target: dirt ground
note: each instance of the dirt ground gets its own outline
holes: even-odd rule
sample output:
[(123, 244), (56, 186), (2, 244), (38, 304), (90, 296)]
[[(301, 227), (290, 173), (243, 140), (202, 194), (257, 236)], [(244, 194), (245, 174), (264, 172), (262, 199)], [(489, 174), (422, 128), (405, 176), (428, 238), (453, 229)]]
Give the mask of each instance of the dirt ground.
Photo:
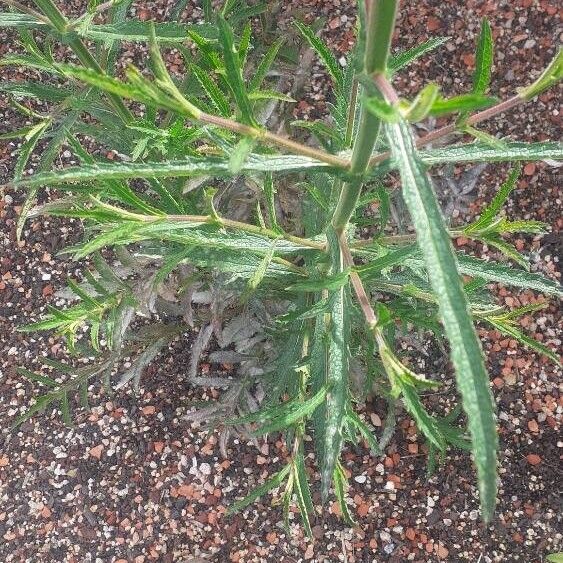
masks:
[[(314, 521), (314, 541), (305, 538), (296, 514), (289, 535), (281, 524), (281, 509), (270, 494), (235, 517), (224, 515), (229, 503), (272, 474), (280, 462), (282, 443), (275, 435), (259, 449), (240, 441), (231, 442), (227, 461), (220, 456), (216, 435), (181, 420), (190, 402), (216, 396), (216, 391), (189, 388), (184, 375), (191, 339), (180, 340), (144, 373), (140, 397), (127, 388), (110, 397), (96, 387), (91, 398), (92, 410), (75, 409), (75, 425), (67, 428), (56, 411), (37, 416), (13, 432), (8, 429), (37, 391), (15, 371), (18, 366), (39, 370), (42, 356), (63, 357), (62, 342), (46, 334), (23, 334), (15, 330), (57, 302), (56, 291), (80, 269), (56, 253), (80, 232), (77, 224), (41, 218), (29, 223), (23, 243), (15, 241), (15, 225), (24, 194), (0, 190), (0, 539), (1, 562), (229, 562), (435, 562), (542, 562), (547, 554), (562, 549), (559, 499), (562, 401), (559, 372), (551, 363), (493, 331), (481, 330), (499, 415), (500, 446), (500, 499), (495, 521), (487, 528), (480, 523), (474, 475), (469, 456), (453, 451), (435, 475), (427, 480), (425, 454), (409, 416), (401, 414), (395, 434), (382, 459), (372, 457), (367, 448), (347, 448), (344, 453), (344, 467), (352, 474), (349, 502), (358, 526), (348, 527), (337, 518), (335, 505)], [(503, 98), (538, 74), (552, 57), (562, 32), (556, 0), (468, 1), (404, 0), (393, 49), (404, 49), (434, 35), (448, 35), (448, 43), (396, 78), (396, 86), (405, 96), (434, 79), (448, 95), (468, 90), (474, 65), (473, 48), (481, 17), (489, 17), (497, 46), (492, 91)], [(546, 220), (553, 229), (548, 235), (517, 239), (530, 255), (532, 270), (560, 278), (561, 183), (558, 169), (545, 163), (527, 164), (507, 210), (512, 217)], [(533, 102), (487, 124), (487, 129), (520, 140), (560, 139), (559, 90), (553, 89)], [(325, 18), (323, 35), (340, 58), (350, 47), (355, 7), (353, 0), (284, 1), (283, 17)], [(561, 343), (561, 316), (554, 300), (548, 308), (521, 322), (526, 331), (556, 349)], [(321, 114), (330, 92), (321, 70), (314, 66), (313, 81), (297, 105), (300, 115)], [(479, 179), (469, 205), (468, 215), (476, 214), (506, 175), (506, 165), (489, 166)], [(10, 180), (18, 144), (0, 141), (0, 185)], [(143, 19), (162, 19), (167, 3), (161, 0), (135, 3), (135, 12)], [(513, 307), (538, 299), (534, 292), (515, 292), (498, 287), (498, 301)], [(0, 97), (0, 134), (25, 123)], [(0, 55), (17, 49), (14, 34), (0, 32)], [(377, 403), (367, 404), (367, 414), (377, 427), (384, 415)], [(23, 78), (24, 73), (0, 67), (0, 80)], [(470, 251), (486, 257), (490, 250), (458, 241)], [(186, 20), (200, 16), (200, 9), (189, 6), (183, 16)], [(84, 2), (64, 0), (68, 12), (77, 11)], [(59, 163), (70, 163), (73, 155), (63, 152)], [(123, 56), (135, 56), (134, 46), (127, 45)]]

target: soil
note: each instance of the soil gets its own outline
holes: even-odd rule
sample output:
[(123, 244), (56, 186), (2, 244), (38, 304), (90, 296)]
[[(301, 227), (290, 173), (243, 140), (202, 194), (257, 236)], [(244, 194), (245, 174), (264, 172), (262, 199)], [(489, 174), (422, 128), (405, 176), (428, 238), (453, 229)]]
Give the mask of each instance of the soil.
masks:
[[(334, 504), (314, 521), (314, 540), (305, 539), (296, 514), (289, 534), (284, 530), (277, 497), (267, 496), (238, 515), (225, 516), (229, 503), (275, 472), (283, 455), (283, 443), (275, 436), (258, 448), (240, 439), (230, 443), (227, 461), (220, 456), (217, 435), (181, 420), (190, 403), (217, 397), (218, 391), (188, 387), (184, 371), (189, 358), (189, 334), (144, 372), (140, 396), (125, 388), (111, 397), (96, 387), (91, 397), (92, 410), (74, 408), (74, 426), (65, 426), (56, 410), (37, 416), (12, 432), (9, 427), (38, 391), (15, 371), (18, 365), (40, 371), (42, 356), (65, 358), (62, 342), (50, 335), (18, 333), (16, 328), (38, 318), (48, 304), (57, 304), (56, 292), (69, 276), (79, 276), (80, 267), (56, 253), (81, 233), (78, 224), (40, 217), (29, 222), (23, 242), (16, 242), (15, 225), (24, 194), (4, 189), (0, 194), (0, 366), (0, 560), (8, 562), (245, 562), (347, 561), (351, 563), (417, 561), (542, 562), (547, 554), (562, 550), (559, 497), (562, 401), (559, 371), (546, 360), (493, 331), (481, 329), (499, 415), (500, 447), (500, 498), (495, 521), (487, 528), (479, 521), (474, 472), (468, 455), (451, 451), (435, 475), (427, 479), (424, 446), (407, 414), (400, 413), (397, 429), (382, 459), (374, 458), (365, 447), (346, 448), (343, 464), (352, 477), (348, 497), (357, 526), (344, 525)], [(443, 47), (397, 77), (395, 84), (404, 95), (414, 94), (424, 83), (435, 79), (447, 95), (469, 90), (474, 65), (473, 48), (481, 17), (490, 18), (497, 52), (492, 91), (504, 98), (544, 68), (554, 54), (561, 32), (558, 7), (553, 0), (439, 2), (404, 0), (393, 49), (404, 49), (437, 34), (451, 37)], [(511, 216), (546, 221), (552, 229), (549, 235), (514, 239), (528, 251), (533, 269), (557, 279), (561, 246), (561, 186), (557, 168), (544, 163), (527, 164), (507, 209)], [(532, 103), (485, 124), (487, 130), (526, 141), (561, 138), (558, 89), (551, 90)], [(353, 0), (284, 1), (282, 27), (295, 15), (309, 21), (323, 18), (323, 36), (340, 58), (351, 46), (355, 4)], [(561, 343), (561, 316), (555, 300), (545, 309), (521, 322), (527, 332), (556, 349)], [(477, 214), (506, 175), (506, 165), (489, 166), (480, 177), (467, 207), (455, 210), (453, 222)], [(314, 64), (311, 87), (306, 89), (295, 111), (302, 116), (321, 115), (331, 89), (318, 64)], [(17, 143), (0, 141), (0, 185), (10, 180), (17, 152)], [(161, 20), (168, 4), (160, 0), (134, 3), (133, 16)], [(539, 299), (533, 292), (514, 292), (499, 286), (498, 301), (512, 307)], [(26, 123), (0, 98), (0, 134)], [(1, 31), (0, 55), (18, 49), (13, 33)], [(385, 414), (378, 403), (368, 404), (365, 413), (377, 427)], [(2, 80), (39, 75), (0, 67)], [(456, 243), (481, 256), (492, 256), (490, 250), (459, 239)], [(429, 398), (437, 412), (447, 405), (446, 394)], [(85, 2), (63, 2), (69, 13), (79, 13)], [(182, 16), (187, 20), (199, 16), (200, 10), (190, 4)], [(127, 45), (122, 58), (140, 57), (134, 46)], [(72, 164), (72, 153), (63, 151), (57, 164)], [(461, 179), (461, 170), (453, 170), (453, 179)]]

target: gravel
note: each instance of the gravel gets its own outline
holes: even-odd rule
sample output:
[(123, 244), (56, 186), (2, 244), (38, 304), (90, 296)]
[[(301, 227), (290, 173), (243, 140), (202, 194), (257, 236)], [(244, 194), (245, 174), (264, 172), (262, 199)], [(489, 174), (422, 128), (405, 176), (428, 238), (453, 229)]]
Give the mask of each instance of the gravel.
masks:
[[(501, 450), (499, 506), (494, 524), (486, 528), (479, 522), (477, 494), (469, 456), (451, 451), (434, 477), (426, 478), (425, 447), (408, 415), (400, 414), (396, 433), (381, 459), (375, 459), (365, 447), (347, 448), (342, 463), (350, 475), (349, 504), (358, 526), (348, 528), (339, 518), (335, 502), (313, 522), (314, 541), (306, 539), (294, 513), (289, 534), (283, 529), (278, 497), (267, 496), (238, 515), (225, 516), (229, 503), (275, 472), (287, 453), (281, 440), (274, 436), (259, 449), (238, 439), (229, 444), (229, 459), (221, 458), (217, 436), (181, 419), (192, 402), (216, 398), (217, 391), (189, 388), (184, 373), (189, 361), (190, 335), (184, 335), (144, 373), (139, 397), (127, 388), (110, 397), (94, 385), (90, 411), (75, 408), (74, 427), (65, 427), (57, 411), (38, 416), (11, 432), (9, 426), (38, 391), (14, 371), (18, 365), (40, 370), (41, 356), (65, 358), (62, 343), (52, 335), (19, 333), (15, 329), (40, 315), (69, 277), (79, 275), (80, 265), (68, 263), (56, 252), (80, 235), (78, 224), (40, 217), (29, 222), (24, 242), (15, 241), (15, 223), (22, 204), (22, 193), (0, 191), (0, 420), (0, 560), (7, 562), (116, 562), (185, 561), (248, 562), (345, 561), (352, 562), (453, 561), (543, 561), (546, 554), (561, 549), (558, 497), (561, 411), (560, 372), (553, 365), (494, 331), (481, 330), (498, 407)], [(561, 30), (556, 3), (542, 0), (442, 2), (405, 0), (394, 48), (407, 48), (437, 33), (451, 37), (444, 47), (398, 77), (395, 84), (406, 95), (415, 93), (422, 84), (435, 79), (448, 95), (468, 90), (474, 65), (473, 47), (481, 16), (490, 18), (497, 47), (492, 91), (504, 97), (544, 67), (553, 55)], [(538, 219), (550, 223), (553, 232), (542, 237), (522, 237), (519, 243), (531, 256), (532, 269), (560, 279), (561, 190), (557, 170), (543, 163), (528, 164), (507, 209), (511, 217)], [(561, 134), (557, 88), (532, 103), (487, 124), (485, 129), (523, 140), (559, 139)], [(291, 14), (309, 21), (323, 18), (323, 34), (340, 60), (351, 46), (354, 17), (353, 0), (308, 0), (283, 3), (283, 31)], [(555, 348), (561, 345), (561, 318), (555, 301), (544, 310), (521, 321), (525, 330)], [(311, 82), (294, 112), (301, 117), (322, 115), (332, 91), (318, 64), (314, 65)], [(506, 174), (507, 166), (490, 166), (481, 176), (466, 213), (471, 216), (479, 211)], [(0, 142), (0, 185), (10, 178), (17, 147), (13, 142)], [(498, 288), (498, 302), (514, 307), (538, 300), (537, 294)], [(165, 1), (139, 3), (134, 10), (143, 19), (163, 19)], [(25, 123), (0, 99), (1, 132)], [(382, 407), (376, 400), (366, 406), (366, 415), (381, 426)], [(16, 48), (13, 35), (1, 32), (0, 55)], [(428, 404), (439, 412), (448, 406), (447, 394), (431, 396)], [(460, 240), (458, 244), (479, 255), (490, 256), (490, 249)], [(24, 77), (23, 72), (1, 68), (2, 79)], [(82, 3), (77, 0), (64, 3), (69, 12), (79, 13)], [(65, 147), (57, 162), (70, 165), (73, 156)], [(123, 60), (139, 58), (133, 46), (127, 46)], [(200, 10), (189, 5), (183, 17), (199, 17)]]

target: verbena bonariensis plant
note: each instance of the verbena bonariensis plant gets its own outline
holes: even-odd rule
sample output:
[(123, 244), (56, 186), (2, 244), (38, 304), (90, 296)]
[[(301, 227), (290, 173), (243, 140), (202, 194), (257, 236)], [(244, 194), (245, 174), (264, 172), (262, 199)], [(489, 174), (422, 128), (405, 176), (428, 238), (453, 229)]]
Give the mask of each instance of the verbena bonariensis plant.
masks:
[[(562, 78), (563, 58), (560, 52), (538, 79), (503, 102), (488, 94), (494, 45), (489, 24), (483, 21), (478, 41), (472, 92), (444, 99), (435, 83), (426, 85), (413, 101), (401, 98), (392, 86), (395, 73), (444, 42), (441, 37), (394, 56), (389, 55), (398, 1), (374, 0), (358, 3), (357, 43), (344, 69), (310, 28), (298, 22), (297, 29), (323, 63), (334, 87), (330, 122), (298, 122), (315, 140), (306, 145), (267, 130), (265, 122), (275, 101), (288, 102), (288, 96), (275, 91), (275, 66), (284, 39), (253, 46), (249, 19), (263, 12), (266, 5), (227, 0), (220, 11), (204, 1), (205, 23), (176, 23), (186, 1), (180, 1), (167, 24), (126, 20), (130, 0), (91, 4), (88, 13), (70, 22), (51, 0), (33, 0), (34, 10), (13, 0), (1, 0), (11, 8), (0, 15), (0, 25), (17, 28), (25, 53), (5, 57), (1, 64), (37, 68), (53, 78), (44, 82), (3, 82), (0, 87), (34, 123), (3, 137), (23, 138), (13, 185), (30, 191), (17, 231), (21, 235), (26, 218), (38, 213), (81, 218), (87, 231), (82, 243), (67, 250), (76, 258), (92, 257), (83, 282), (69, 286), (80, 302), (62, 310), (51, 308), (47, 317), (24, 330), (53, 329), (66, 336), (71, 350), (99, 357), (92, 365), (75, 370), (54, 360), (48, 365), (67, 374), (63, 382), (24, 370), (20, 372), (48, 388), (18, 422), (56, 402), (69, 420), (69, 397), (77, 390), (84, 401), (94, 377), (110, 385), (122, 355), (137, 355), (137, 362), (121, 375), (118, 386), (132, 380), (138, 388), (142, 369), (199, 315), (200, 327), (189, 377), (193, 384), (229, 387), (218, 405), (203, 410), (224, 428), (246, 427), (254, 437), (282, 430), (289, 446), (286, 463), (277, 474), (232, 507), (239, 510), (272, 488), (282, 486), (285, 511), (295, 498), (308, 534), (313, 507), (305, 466), (304, 438), (311, 433), (325, 500), (332, 486), (345, 518), (352, 520), (345, 503), (346, 475), (339, 460), (344, 443), (365, 440), (376, 454), (392, 433), (395, 405), (401, 401), (428, 443), (430, 464), (451, 446), (471, 450), (476, 465), (483, 519), (491, 520), (496, 500), (497, 451), (494, 406), (475, 322), (490, 326), (558, 362), (550, 348), (525, 336), (517, 327), (518, 316), (539, 308), (535, 305), (509, 311), (497, 305), (486, 287), (491, 281), (561, 296), (558, 284), (528, 270), (526, 261), (502, 235), (514, 232), (542, 233), (546, 226), (536, 221), (510, 221), (500, 214), (503, 204), (518, 182), (518, 164), (476, 222), (453, 229), (446, 225), (427, 169), (445, 164), (562, 159), (560, 142), (527, 143), (495, 138), (475, 128), (481, 122), (531, 99)], [(426, 411), (423, 394), (441, 385), (437, 379), (416, 374), (398, 352), (401, 337), (414, 331), (448, 344), (462, 405), (441, 418)], [(218, 344), (217, 360), (238, 363), (240, 377), (232, 380), (197, 376), (197, 357), (214, 333)], [(130, 66), (124, 79), (115, 78), (119, 42), (125, 40), (149, 44), (151, 77)], [(387, 427), (380, 442), (357, 411), (357, 405), (373, 392), (388, 401)], [(494, 246), (519, 266), (477, 259), (454, 249), (451, 239), (460, 235)], [(185, 76), (171, 78), (161, 54), (161, 46), (175, 46), (185, 58)], [(403, 198), (414, 230), (397, 234), (389, 209)], [(410, 124), (451, 113), (451, 124), (418, 138)], [(68, 195), (37, 209), (33, 197), (42, 186), (55, 187)], [(58, 63), (50, 50), (54, 41), (64, 41), (82, 65)], [(63, 142), (71, 148), (81, 165), (51, 170)], [(47, 143), (35, 174), (25, 176), (26, 163), (41, 139)], [(149, 316), (160, 307), (168, 314), (165, 322), (156, 318), (140, 327), (132, 322), (136, 311)], [(51, 115), (41, 115), (24, 104), (29, 97), (53, 103)], [(119, 160), (104, 160), (87, 149), (93, 143), (113, 149)], [(402, 191), (390, 189), (387, 175), (399, 174)], [(378, 217), (366, 220), (365, 207), (376, 201)], [(97, 15), (107, 11), (110, 23), (95, 23)], [(367, 226), (372, 238), (358, 237), (359, 228)], [(457, 421), (463, 407), (468, 429)], [(79, 337), (89, 328), (90, 344)], [(191, 308), (192, 301), (211, 307)]]

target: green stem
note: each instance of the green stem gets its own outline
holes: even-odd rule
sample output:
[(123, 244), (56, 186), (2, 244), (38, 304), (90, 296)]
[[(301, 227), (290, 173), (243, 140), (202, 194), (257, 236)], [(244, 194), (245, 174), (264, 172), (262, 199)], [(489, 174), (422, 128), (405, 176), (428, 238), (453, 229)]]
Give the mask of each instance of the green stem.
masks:
[[(362, 107), (358, 132), (354, 144), (350, 169), (353, 179), (343, 185), (340, 194), (338, 202), (331, 221), (333, 227), (339, 236), (344, 232), (357, 206), (363, 183), (363, 178), (368, 166), (380, 129), (381, 121), (366, 109)], [(398, 0), (372, 0), (368, 7), (368, 15), (366, 49), (364, 56), (364, 71), (369, 74), (385, 71), (397, 10)]]
[(366, 40), (365, 69), (367, 74), (382, 73), (386, 71), (387, 60), (393, 35), (394, 27), (399, 0), (372, 0), (367, 11), (368, 26), (368, 31)]
[[(54, 29), (62, 35), (69, 33), (69, 22), (52, 0), (33, 0), (36, 5), (45, 15)], [(102, 74), (106, 74), (80, 38), (71, 32), (71, 37), (68, 42), (69, 45), (80, 61), (84, 66)], [(121, 98), (115, 94), (107, 94), (114, 108), (125, 123), (129, 123), (134, 121), (133, 115), (124, 104)]]

